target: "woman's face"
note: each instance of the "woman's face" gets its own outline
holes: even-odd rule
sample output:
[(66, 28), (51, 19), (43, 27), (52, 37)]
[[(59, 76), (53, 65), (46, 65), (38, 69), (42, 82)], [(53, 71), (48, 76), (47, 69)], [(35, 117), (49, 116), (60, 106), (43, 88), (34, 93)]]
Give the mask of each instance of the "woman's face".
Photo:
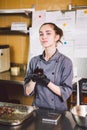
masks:
[(39, 31), (39, 35), (40, 41), (42, 45), (44, 48), (50, 47), (53, 46), (51, 47), (56, 47), (56, 42), (58, 41), (59, 37), (60, 36), (56, 34), (54, 28), (53, 30), (53, 26), (48, 24), (47, 25), (43, 25), (40, 29)]

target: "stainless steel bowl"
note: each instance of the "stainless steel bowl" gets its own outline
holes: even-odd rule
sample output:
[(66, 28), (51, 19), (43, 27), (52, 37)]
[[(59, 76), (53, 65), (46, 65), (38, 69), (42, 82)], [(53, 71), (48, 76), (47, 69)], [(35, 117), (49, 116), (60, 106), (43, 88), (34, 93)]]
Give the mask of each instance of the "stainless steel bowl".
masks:
[(74, 106), (71, 110), (71, 112), (77, 124), (78, 125), (82, 127), (86, 127), (87, 129), (87, 105), (81, 105), (77, 106)]

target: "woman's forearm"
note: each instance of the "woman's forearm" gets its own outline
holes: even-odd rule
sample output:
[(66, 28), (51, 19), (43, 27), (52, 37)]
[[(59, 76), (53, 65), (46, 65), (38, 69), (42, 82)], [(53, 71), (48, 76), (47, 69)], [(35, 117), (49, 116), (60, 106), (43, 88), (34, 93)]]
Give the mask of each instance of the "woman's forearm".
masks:
[(48, 88), (53, 91), (53, 92), (59, 96), (61, 96), (61, 91), (59, 87), (51, 82), (48, 84)]
[(36, 82), (34, 82), (31, 80), (30, 82), (26, 84), (26, 88), (25, 91), (26, 95), (30, 95), (34, 89), (35, 87)]

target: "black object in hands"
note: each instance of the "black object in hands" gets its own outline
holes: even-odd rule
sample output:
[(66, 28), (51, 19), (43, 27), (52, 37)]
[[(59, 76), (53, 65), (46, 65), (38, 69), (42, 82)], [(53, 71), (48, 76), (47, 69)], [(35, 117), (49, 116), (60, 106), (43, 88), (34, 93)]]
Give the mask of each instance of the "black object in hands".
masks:
[(44, 75), (43, 70), (43, 69), (37, 67), (34, 71), (33, 76), (32, 74), (32, 79), (35, 83), (36, 82), (40, 84), (46, 85), (47, 86), (50, 81), (47, 77), (47, 76)]
[(39, 82), (42, 83), (42, 84), (47, 86), (48, 85), (50, 81), (47, 77), (46, 75), (45, 77), (44, 73), (42, 76), (40, 76)]
[(34, 71), (33, 74), (35, 74), (42, 75), (43, 73), (43, 69), (37, 67)]
[(39, 69), (38, 66), (34, 71), (33, 73), (28, 73), (28, 77), (25, 79), (31, 80), (35, 82), (37, 81), (37, 77), (38, 75), (42, 75), (43, 73), (43, 69)]
[(37, 82), (39, 81), (40, 76), (44, 75), (43, 74), (43, 69), (41, 69), (37, 67), (34, 71), (32, 75), (32, 81)]

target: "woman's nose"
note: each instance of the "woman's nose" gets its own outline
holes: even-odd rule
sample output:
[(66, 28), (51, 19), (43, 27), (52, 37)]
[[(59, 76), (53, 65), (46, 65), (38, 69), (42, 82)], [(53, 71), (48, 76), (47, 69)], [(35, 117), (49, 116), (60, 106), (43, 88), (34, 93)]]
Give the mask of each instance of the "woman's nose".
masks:
[(43, 38), (42, 36), (43, 39), (47, 38), (46, 34), (43, 34)]

